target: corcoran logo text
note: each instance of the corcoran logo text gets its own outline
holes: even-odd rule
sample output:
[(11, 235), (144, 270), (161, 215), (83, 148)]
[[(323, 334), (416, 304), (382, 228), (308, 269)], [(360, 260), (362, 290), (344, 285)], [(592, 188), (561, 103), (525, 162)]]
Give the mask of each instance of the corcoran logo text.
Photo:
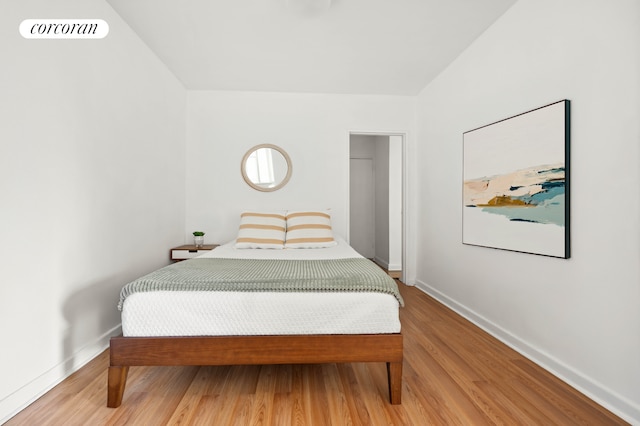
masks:
[(25, 19), (20, 25), (19, 29), (20, 33), (24, 38), (33, 39), (100, 39), (105, 37), (109, 31), (109, 26), (104, 20), (98, 19)]

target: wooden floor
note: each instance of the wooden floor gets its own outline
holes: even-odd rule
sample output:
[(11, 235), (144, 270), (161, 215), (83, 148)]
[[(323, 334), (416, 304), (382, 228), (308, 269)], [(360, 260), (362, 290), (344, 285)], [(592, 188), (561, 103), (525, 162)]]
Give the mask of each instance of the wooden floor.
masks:
[(6, 425), (305, 425), (482, 425), (486, 424), (525, 425), (606, 425), (626, 423), (415, 288), (400, 284), (406, 305), (401, 311), (405, 349), (402, 405), (392, 406), (388, 402), (385, 364), (305, 365), (210, 367), (131, 367), (122, 407), (115, 409), (106, 408), (106, 394), (108, 355), (106, 351), (12, 419)]

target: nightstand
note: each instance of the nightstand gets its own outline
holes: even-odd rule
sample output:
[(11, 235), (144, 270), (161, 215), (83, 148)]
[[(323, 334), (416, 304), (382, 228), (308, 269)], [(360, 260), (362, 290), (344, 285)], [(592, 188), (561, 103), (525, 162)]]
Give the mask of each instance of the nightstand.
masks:
[(206, 244), (198, 248), (193, 244), (188, 244), (172, 248), (170, 251), (170, 259), (173, 261), (180, 261), (185, 260), (196, 257), (202, 254), (206, 251), (209, 251), (219, 246), (216, 244)]

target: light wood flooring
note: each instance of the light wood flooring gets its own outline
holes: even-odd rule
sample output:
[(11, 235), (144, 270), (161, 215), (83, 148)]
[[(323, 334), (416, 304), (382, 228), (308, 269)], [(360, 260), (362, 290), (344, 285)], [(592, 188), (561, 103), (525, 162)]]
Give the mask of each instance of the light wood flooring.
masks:
[(402, 405), (392, 406), (388, 401), (385, 363), (352, 364), (209, 367), (131, 367), (122, 406), (116, 409), (106, 408), (108, 352), (106, 351), (9, 421), (6, 425), (296, 425), (571, 425), (619, 425), (625, 422), (415, 288), (399, 284), (407, 306), (401, 310), (405, 348)]

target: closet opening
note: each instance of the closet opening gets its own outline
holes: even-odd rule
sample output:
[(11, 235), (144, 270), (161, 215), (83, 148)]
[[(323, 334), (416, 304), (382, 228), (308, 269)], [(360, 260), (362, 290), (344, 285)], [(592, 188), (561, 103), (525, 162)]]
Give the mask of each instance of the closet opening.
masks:
[(405, 135), (400, 134), (349, 133), (349, 243), (361, 255), (372, 260), (388, 271), (392, 277), (403, 279), (404, 263), (404, 169)]

